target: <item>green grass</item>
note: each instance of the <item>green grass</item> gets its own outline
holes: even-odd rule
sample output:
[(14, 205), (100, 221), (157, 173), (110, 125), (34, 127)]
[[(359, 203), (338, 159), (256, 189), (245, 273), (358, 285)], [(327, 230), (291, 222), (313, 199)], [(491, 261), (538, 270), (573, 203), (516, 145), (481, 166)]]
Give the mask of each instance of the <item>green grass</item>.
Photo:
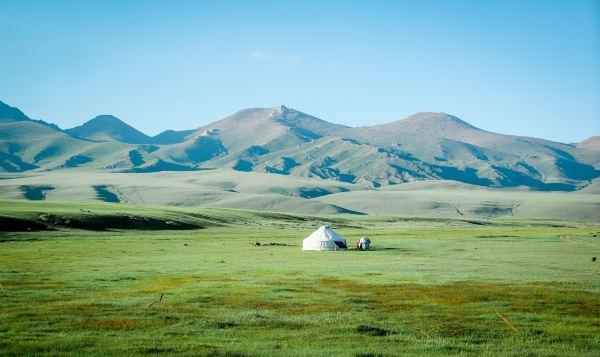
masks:
[[(43, 354), (106, 354), (180, 353), (194, 355), (346, 355), (350, 356), (416, 354), (599, 355), (600, 344), (600, 261), (592, 262), (592, 256), (600, 256), (599, 225), (581, 223), (528, 220), (477, 221), (361, 216), (339, 216), (317, 217), (218, 209), (183, 209), (95, 203), (0, 201), (0, 215), (37, 221), (42, 213), (75, 220), (131, 215), (161, 220), (174, 220), (203, 226), (194, 230), (123, 230), (87, 231), (55, 225), (51, 231), (0, 233), (0, 355)], [(351, 243), (364, 234), (373, 239), (373, 251), (323, 252), (302, 252), (300, 241), (322, 222), (328, 222)], [(286, 243), (291, 246), (251, 246), (253, 241)], [(517, 334), (499, 318), (498, 311), (519, 330)]]

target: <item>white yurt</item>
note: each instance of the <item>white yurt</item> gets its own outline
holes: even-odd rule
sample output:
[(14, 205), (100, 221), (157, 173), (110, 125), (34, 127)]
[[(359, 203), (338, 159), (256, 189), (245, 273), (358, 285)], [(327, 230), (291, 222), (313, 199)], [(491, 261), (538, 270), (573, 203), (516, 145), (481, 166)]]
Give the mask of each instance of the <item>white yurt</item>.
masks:
[(328, 251), (341, 250), (347, 250), (346, 240), (334, 232), (330, 227), (326, 226), (322, 226), (313, 233), (303, 240), (302, 250)]

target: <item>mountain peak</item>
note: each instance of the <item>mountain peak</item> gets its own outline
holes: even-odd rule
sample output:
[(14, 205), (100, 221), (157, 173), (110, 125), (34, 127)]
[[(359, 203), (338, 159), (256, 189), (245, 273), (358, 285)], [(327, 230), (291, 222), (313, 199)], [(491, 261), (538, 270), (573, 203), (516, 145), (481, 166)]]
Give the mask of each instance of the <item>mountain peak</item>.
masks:
[(359, 140), (364, 142), (385, 147), (393, 147), (400, 143), (413, 143), (418, 142), (418, 145), (426, 145), (423, 143), (429, 143), (433, 146), (437, 146), (439, 140), (446, 139), (461, 141), (471, 142), (473, 138), (480, 137), (483, 131), (452, 115), (439, 112), (418, 112), (404, 119), (385, 124), (350, 129), (345, 132), (345, 136)]
[(287, 114), (291, 112), (298, 112), (295, 110), (290, 108), (285, 106), (286, 105), (280, 105), (273, 108), (271, 108), (271, 112), (270, 116), (272, 119), (276, 119), (283, 115)]
[(452, 115), (446, 113), (440, 112), (418, 112), (404, 119), (396, 122), (399, 123), (409, 124), (412, 126), (422, 126), (439, 125), (446, 126), (461, 127), (466, 129), (470, 129), (479, 130), (479, 129), (468, 123)]
[(80, 126), (65, 130), (71, 134), (86, 139), (102, 141), (117, 141), (126, 143), (137, 144), (149, 143), (153, 140), (148, 136), (127, 124), (120, 119), (112, 115), (105, 114), (97, 116)]
[(91, 119), (84, 124), (96, 123), (101, 124), (99, 123), (106, 124), (123, 124), (128, 125), (125, 123), (120, 119), (112, 115), (108, 114), (102, 114), (104, 115), (99, 115)]

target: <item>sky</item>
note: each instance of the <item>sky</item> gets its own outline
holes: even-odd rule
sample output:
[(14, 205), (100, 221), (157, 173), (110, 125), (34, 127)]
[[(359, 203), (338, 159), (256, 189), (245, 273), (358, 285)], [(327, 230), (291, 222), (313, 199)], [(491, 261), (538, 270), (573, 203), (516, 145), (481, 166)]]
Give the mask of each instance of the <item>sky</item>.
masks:
[(190, 1), (60, 1), (0, 0), (0, 101), (19, 108), (32, 118), (43, 119), (68, 129), (101, 114), (113, 114), (151, 136), (167, 129), (193, 129), (248, 107), (272, 107), (283, 104), (328, 121), (353, 126), (375, 125), (401, 119), (420, 111), (450, 113), (482, 129), (509, 134), (533, 136), (564, 142), (575, 142), (600, 133), (600, 0), (590, 1), (458, 1)]

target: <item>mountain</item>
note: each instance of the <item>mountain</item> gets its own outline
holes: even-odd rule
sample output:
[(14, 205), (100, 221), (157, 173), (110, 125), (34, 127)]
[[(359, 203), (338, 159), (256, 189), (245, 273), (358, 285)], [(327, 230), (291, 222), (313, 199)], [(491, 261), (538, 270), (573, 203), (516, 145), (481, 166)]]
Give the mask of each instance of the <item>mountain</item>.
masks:
[(21, 121), (30, 120), (30, 118), (28, 117), (21, 111), (18, 108), (12, 107), (0, 101), (0, 122), (5, 121)]
[(539, 189), (571, 189), (578, 185), (578, 181), (590, 180), (598, 176), (598, 171), (587, 162), (576, 159), (576, 148), (572, 145), (558, 143), (536, 138), (498, 134), (477, 128), (451, 115), (440, 113), (419, 113), (405, 119), (382, 125), (349, 129), (343, 134), (353, 139), (399, 153), (405, 153), (413, 158), (430, 164), (442, 171), (441, 178), (457, 180), (470, 183), (501, 187), (512, 186), (526, 186)]
[(579, 143), (575, 144), (576, 149), (577, 149), (575, 154), (579, 160), (588, 164), (592, 165), (597, 168), (600, 168), (600, 136), (593, 136)]
[[(185, 140), (170, 147), (163, 148), (156, 154), (168, 160), (185, 161), (212, 167), (236, 167), (246, 171), (251, 171), (249, 159), (303, 144), (337, 132), (346, 129), (346, 126), (330, 123), (282, 105), (274, 108), (255, 108), (245, 109), (223, 119), (201, 127), (186, 136)], [(210, 160), (215, 162), (205, 163)]]
[(600, 136), (593, 136), (589, 138), (575, 145), (578, 149), (587, 150), (600, 150)]
[(451, 115), (443, 113), (424, 113), (413, 114), (405, 119), (386, 124), (367, 127), (353, 128), (343, 132), (345, 136), (380, 147), (396, 148), (401, 149), (405, 148), (430, 160), (452, 153), (456, 148), (448, 147), (457, 144), (477, 156), (476, 151), (482, 149), (493, 150), (504, 153), (524, 155), (540, 150), (549, 153), (557, 154), (557, 150), (569, 151), (573, 149), (572, 145), (563, 144), (535, 138), (500, 134), (487, 131), (477, 128)]
[(95, 141), (78, 137), (69, 132), (61, 130), (58, 126), (39, 120), (33, 120), (17, 109), (0, 102), (0, 172), (20, 172), (34, 170), (57, 170), (76, 169), (123, 171), (153, 171), (163, 169), (178, 170), (190, 168), (186, 166), (166, 163), (151, 154), (152, 148), (144, 146), (132, 146), (128, 144), (116, 141)]
[(216, 122), (200, 127), (187, 137), (193, 139), (201, 135), (209, 135), (221, 141), (230, 152), (236, 152), (252, 146), (260, 146), (270, 151), (277, 150), (286, 147), (303, 143), (339, 132), (347, 128), (346, 126), (330, 123), (282, 105), (274, 108), (255, 108), (245, 109)]
[(3, 103), (0, 107), (0, 171), (15, 172), (34, 170), (89, 170), (113, 172), (142, 172), (229, 169), (242, 172), (256, 172), (336, 181), (378, 188), (412, 181), (435, 180), (449, 180), (489, 187), (517, 187), (538, 190), (575, 190), (589, 185), (600, 176), (600, 153), (597, 136), (578, 144), (563, 144), (536, 138), (498, 134), (475, 127), (457, 117), (443, 113), (418, 113), (407, 118), (382, 125), (354, 128), (328, 122), (285, 106), (245, 109), (225, 118), (192, 130), (176, 131), (168, 130), (154, 137), (149, 137), (113, 116), (105, 115), (97, 117), (78, 127), (64, 131), (48, 123), (31, 120), (19, 110)]
[(148, 144), (152, 142), (152, 138), (134, 128), (117, 118), (111, 115), (100, 115), (88, 121), (82, 125), (66, 130), (66, 132), (75, 136), (86, 139), (97, 141), (115, 141), (132, 144)]
[(0, 101), (0, 168), (7, 172), (18, 172), (36, 169), (42, 166), (56, 167), (60, 165), (70, 157), (71, 153), (80, 151), (89, 144), (71, 137), (56, 126), (42, 121), (32, 120), (17, 108), (11, 107)]
[(417, 141), (444, 138), (467, 142), (474, 139), (483, 132), (483, 131), (451, 115), (443, 113), (422, 112), (412, 115), (405, 119), (392, 122), (387, 124), (355, 128), (351, 128), (345, 131), (344, 135), (380, 146), (394, 146), (400, 143), (413, 139)]

